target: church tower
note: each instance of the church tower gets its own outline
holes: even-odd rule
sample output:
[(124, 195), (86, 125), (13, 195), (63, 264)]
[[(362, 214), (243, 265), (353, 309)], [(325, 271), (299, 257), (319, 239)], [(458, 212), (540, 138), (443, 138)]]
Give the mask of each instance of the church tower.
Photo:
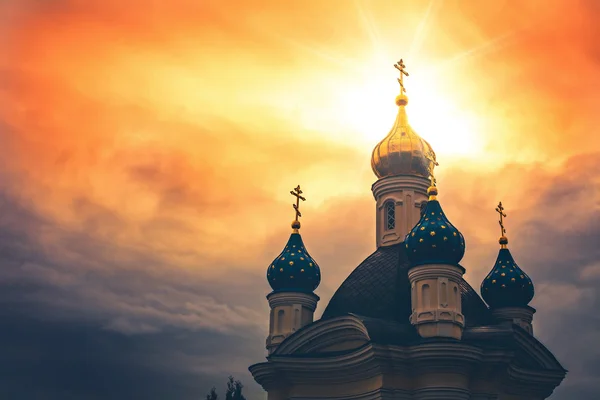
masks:
[(501, 201), (495, 211), (499, 213), (499, 222), (501, 229), (501, 236), (499, 240), (500, 248), (497, 259), (492, 269), (481, 284), (481, 294), (483, 298), (490, 307), (492, 313), (497, 320), (509, 325), (514, 324), (521, 327), (530, 334), (533, 335), (532, 319), (536, 310), (528, 305), (534, 296), (534, 287), (531, 279), (515, 262), (508, 248), (508, 240), (505, 234), (506, 232), (503, 219), (506, 215)]
[(410, 319), (411, 323), (416, 326), (418, 332), (421, 337), (448, 337), (460, 340), (466, 322), (462, 312), (460, 286), (465, 269), (458, 264), (464, 255), (465, 249), (464, 237), (450, 222), (445, 215), (437, 198), (438, 190), (434, 185), (435, 179), (431, 175), (431, 185), (428, 189), (429, 199), (420, 220), (417, 224), (405, 238), (405, 245), (410, 265), (408, 272), (411, 288), (411, 305), (412, 313)]
[(428, 177), (436, 163), (435, 154), (429, 143), (419, 136), (408, 123), (406, 108), (408, 101), (403, 83), (403, 77), (408, 76), (402, 59), (394, 65), (399, 70), (400, 74), (398, 81), (400, 85), (400, 92), (395, 101), (399, 109), (394, 125), (386, 137), (376, 145), (372, 153), (371, 164), (373, 171), (379, 179), (372, 185), (372, 191), (376, 201), (376, 241), (377, 247), (394, 245), (403, 242), (405, 236), (419, 220), (422, 207), (427, 200)]
[(266, 347), (270, 355), (283, 340), (301, 328), (313, 322), (313, 318), (319, 297), (313, 293), (320, 283), (320, 270), (317, 264), (307, 251), (299, 231), (301, 225), (299, 219), (300, 215), (300, 200), (305, 201), (302, 191), (298, 185), (291, 193), (296, 199), (296, 204), (293, 205), (296, 215), (295, 219), (292, 223), (292, 233), (283, 251), (276, 257), (267, 270), (267, 279), (273, 291), (266, 296), (271, 310), (270, 315), (269, 334), (266, 341)]

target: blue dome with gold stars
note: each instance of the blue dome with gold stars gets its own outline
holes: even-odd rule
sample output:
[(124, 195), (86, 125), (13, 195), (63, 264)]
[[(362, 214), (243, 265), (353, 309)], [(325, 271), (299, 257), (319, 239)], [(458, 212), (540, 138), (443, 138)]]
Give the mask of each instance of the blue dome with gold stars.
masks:
[(534, 287), (531, 279), (515, 262), (508, 248), (506, 248), (507, 240), (505, 236), (500, 239), (501, 248), (495, 264), (493, 268), (483, 281), (481, 287), (481, 295), (486, 302), (491, 308), (510, 307), (525, 307), (534, 298)]
[(407, 255), (412, 266), (428, 264), (444, 264), (457, 265), (464, 255), (465, 251), (465, 243), (463, 235), (451, 224), (445, 215), (438, 200), (436, 198), (437, 192), (437, 188), (432, 186), (428, 190), (429, 200), (421, 218), (417, 225), (408, 233), (405, 239), (405, 246), (407, 251)]
[(272, 263), (269, 267), (267, 273), (267, 278), (271, 287), (275, 291), (310, 292), (314, 291), (318, 287), (321, 278), (319, 267), (312, 257), (307, 252), (303, 242), (301, 236), (296, 230), (291, 235), (289, 240), (283, 251)]

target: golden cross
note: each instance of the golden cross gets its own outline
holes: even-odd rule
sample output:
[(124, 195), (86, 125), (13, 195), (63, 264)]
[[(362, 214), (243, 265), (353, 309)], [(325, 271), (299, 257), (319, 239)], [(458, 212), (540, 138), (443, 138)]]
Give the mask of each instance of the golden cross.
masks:
[(430, 165), (428, 165), (428, 170), (430, 175), (429, 178), (431, 181), (431, 186), (436, 186), (436, 180), (433, 173), (433, 169), (435, 166), (439, 166), (439, 164), (436, 160), (435, 155), (432, 150), (429, 150), (425, 155), (426, 158), (430, 161)]
[(405, 88), (403, 84), (403, 79), (404, 75), (409, 76), (408, 72), (405, 70), (406, 66), (404, 64), (402, 59), (395, 64), (394, 63), (394, 67), (399, 70), (400, 74), (400, 77), (398, 78), (397, 79), (401, 87), (401, 91), (405, 93), (406, 92)]
[(300, 188), (300, 184), (292, 191), (289, 193), (296, 197), (296, 204), (293, 204), (293, 209), (294, 207), (296, 215), (295, 217), (295, 221), (298, 221), (298, 218), (302, 216), (300, 211), (299, 210), (299, 206), (300, 200), (305, 201), (306, 199), (302, 196), (300, 195), (303, 193)]
[(501, 228), (501, 236), (504, 236), (506, 232), (506, 231), (503, 224), (503, 217), (507, 217), (507, 216), (504, 212), (504, 207), (503, 207), (501, 202), (500, 201), (495, 211), (499, 213), (499, 224)]

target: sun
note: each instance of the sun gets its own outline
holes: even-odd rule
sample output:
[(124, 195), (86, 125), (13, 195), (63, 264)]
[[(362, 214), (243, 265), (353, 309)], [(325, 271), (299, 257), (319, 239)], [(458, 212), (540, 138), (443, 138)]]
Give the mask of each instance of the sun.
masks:
[[(435, 76), (415, 73), (405, 80), (409, 100), (407, 111), (409, 122), (415, 131), (432, 145), (438, 155), (454, 157), (475, 157), (483, 151), (484, 141), (479, 133), (480, 122), (477, 116), (462, 108), (454, 101), (451, 93), (445, 93), (437, 88)], [(359, 134), (354, 136), (357, 145), (362, 146), (369, 144), (373, 146), (387, 135), (393, 124), (397, 111), (394, 99), (399, 93), (399, 86), (395, 81), (393, 68), (382, 69), (370, 66), (368, 75), (358, 83), (339, 88), (340, 96), (331, 108), (336, 120), (348, 129)]]

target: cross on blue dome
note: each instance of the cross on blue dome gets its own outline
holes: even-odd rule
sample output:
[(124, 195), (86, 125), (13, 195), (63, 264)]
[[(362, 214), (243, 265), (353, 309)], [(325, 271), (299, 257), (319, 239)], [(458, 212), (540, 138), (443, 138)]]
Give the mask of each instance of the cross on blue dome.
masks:
[(506, 217), (501, 201), (496, 209), (500, 216), (500, 225), (502, 235), (499, 240), (501, 248), (493, 268), (482, 282), (481, 287), (481, 295), (486, 302), (491, 308), (510, 307), (526, 307), (534, 296), (534, 286), (532, 281), (528, 275), (517, 265), (507, 247), (508, 243), (503, 222), (503, 217)]

